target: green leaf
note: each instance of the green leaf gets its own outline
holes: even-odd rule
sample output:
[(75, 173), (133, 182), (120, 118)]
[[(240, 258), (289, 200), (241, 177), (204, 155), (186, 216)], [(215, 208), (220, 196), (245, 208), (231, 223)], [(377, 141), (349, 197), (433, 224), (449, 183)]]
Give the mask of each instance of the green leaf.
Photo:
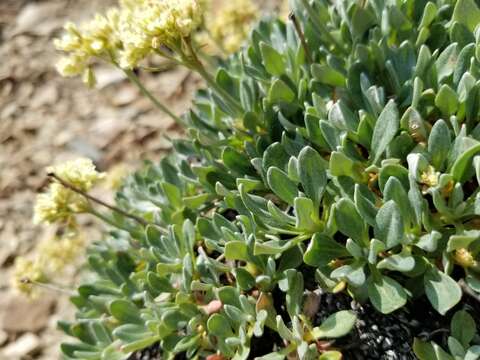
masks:
[(269, 45), (263, 42), (260, 43), (260, 48), (262, 56), (262, 60), (266, 70), (270, 75), (275, 76), (280, 76), (285, 73), (285, 69), (286, 67), (285, 62), (283, 56), (279, 52)]
[(424, 274), (424, 283), (426, 294), (433, 307), (441, 314), (443, 315), (460, 301), (462, 296), (462, 292), (460, 286), (449, 276), (440, 271), (436, 268), (432, 268)]
[(222, 338), (226, 338), (234, 336), (229, 320), (225, 316), (221, 314), (214, 314), (207, 320), (207, 326), (208, 330), (211, 334)]
[(348, 257), (349, 254), (345, 247), (334, 240), (330, 238), (325, 235), (317, 233), (313, 236), (307, 249), (304, 256), (304, 260), (306, 264), (317, 267), (322, 267), (327, 265), (331, 261), (339, 258)]
[(461, 154), (456, 160), (451, 170), (451, 173), (455, 180), (463, 183), (469, 180), (469, 179), (474, 173), (472, 164), (474, 156), (480, 154), (480, 142), (467, 150)]
[(315, 207), (319, 207), (327, 182), (326, 170), (323, 166), (323, 160), (316, 150), (308, 146), (299, 153), (298, 162), (300, 179), (305, 193), (313, 202)]
[(237, 281), (237, 283), (241, 290), (247, 291), (254, 287), (255, 285), (255, 279), (248, 271), (243, 268), (237, 268), (233, 270)]
[(473, 32), (475, 28), (480, 22), (480, 10), (474, 0), (457, 0), (453, 14), (452, 20), (457, 21), (467, 26), (469, 30)]
[(384, 204), (377, 213), (375, 231), (375, 237), (385, 242), (387, 249), (393, 248), (401, 243), (404, 235), (404, 226), (401, 214), (397, 204), (391, 200)]
[(345, 280), (350, 284), (355, 287), (360, 287), (364, 285), (366, 278), (364, 268), (364, 261), (359, 261), (361, 262), (356, 262), (350, 265), (345, 265), (333, 270), (330, 276), (333, 279), (341, 279)]
[(444, 351), (440, 346), (433, 342), (431, 343), (425, 342), (417, 338), (414, 339), (413, 349), (415, 354), (419, 360), (455, 360), (451, 356)]
[(313, 335), (315, 339), (320, 339), (339, 338), (344, 336), (348, 334), (353, 328), (357, 320), (357, 316), (351, 311), (339, 311), (329, 316), (319, 327), (315, 327), (312, 331), (312, 335)]
[(405, 223), (409, 223), (411, 218), (412, 210), (410, 204), (407, 193), (401, 182), (394, 176), (390, 177), (385, 185), (383, 192), (384, 194), (384, 201), (387, 202), (393, 200), (397, 205), (400, 212), (402, 218)]
[(229, 241), (225, 246), (225, 256), (227, 260), (234, 260), (249, 261), (249, 257), (247, 244), (245, 242), (239, 241)]
[(389, 144), (395, 136), (399, 128), (399, 115), (397, 107), (394, 101), (390, 100), (385, 107), (376, 122), (372, 139), (371, 150), (371, 155), (373, 163), (377, 163)]
[(313, 203), (310, 199), (301, 197), (297, 197), (294, 201), (294, 205), (296, 218), (296, 229), (299, 230), (312, 233), (321, 230), (322, 228), (321, 224), (319, 223), (318, 214), (317, 215), (318, 210), (314, 207)]
[(268, 183), (273, 192), (281, 199), (290, 205), (294, 205), (294, 201), (298, 194), (298, 189), (297, 184), (292, 181), (285, 172), (275, 167), (271, 167), (268, 171), (267, 176)]
[(480, 359), (480, 346), (478, 345), (477, 345), (469, 348), (465, 357), (464, 360), (476, 360)]
[(446, 122), (439, 118), (435, 123), (431, 130), (430, 135), (428, 139), (428, 150), (432, 157), (432, 165), (438, 170), (443, 169), (443, 164), (445, 164), (451, 145), (451, 138), (450, 131)]
[(403, 287), (398, 282), (387, 276), (380, 276), (375, 281), (374, 276), (371, 276), (368, 281), (368, 294), (373, 306), (379, 311), (384, 314), (388, 314), (404, 306), (407, 301), (407, 295)]
[(456, 113), (458, 108), (459, 102), (457, 94), (453, 89), (446, 84), (444, 84), (440, 89), (435, 99), (435, 104), (440, 110), (444, 116), (448, 117)]
[(422, 18), (418, 27), (420, 29), (424, 27), (428, 27), (434, 20), (437, 15), (438, 8), (437, 8), (436, 4), (430, 1), (426, 4), (423, 14)]
[(276, 79), (271, 86), (269, 92), (268, 97), (271, 103), (276, 103), (280, 102), (283, 103), (290, 103), (294, 101), (296, 97), (295, 93), (286, 83), (279, 79)]
[(365, 233), (365, 224), (363, 220), (357, 210), (354, 203), (350, 199), (343, 198), (336, 204), (335, 209), (335, 221), (339, 231), (349, 237), (362, 243)]
[(447, 244), (447, 252), (451, 252), (460, 249), (469, 247), (471, 243), (475, 241), (480, 239), (480, 231), (476, 230), (471, 230), (469, 231), (464, 231), (463, 233), (450, 236), (449, 240)]
[(440, 54), (436, 62), (437, 71), (438, 75), (438, 80), (441, 81), (445, 78), (453, 74), (455, 69), (458, 57), (458, 43), (452, 43)]
[(354, 179), (359, 179), (361, 175), (360, 174), (362, 170), (358, 167), (354, 160), (353, 160), (341, 152), (335, 151), (331, 153), (329, 165), (330, 171), (332, 175), (337, 177), (344, 176), (350, 177)]
[(464, 348), (467, 348), (470, 343), (473, 339), (476, 333), (476, 322), (469, 313), (464, 310), (459, 310), (461, 311), (456, 312), (452, 318), (451, 325), (451, 335), (456, 339), (462, 344)]
[(414, 257), (410, 254), (405, 253), (401, 252), (403, 253), (393, 255), (386, 258), (380, 261), (377, 265), (377, 269), (384, 269), (402, 272), (407, 272), (412, 271), (415, 267), (415, 261)]
[(111, 302), (109, 306), (109, 310), (112, 316), (123, 323), (138, 324), (142, 324), (144, 323), (140, 316), (139, 308), (132, 303), (126, 300), (119, 299)]
[(313, 64), (311, 69), (314, 79), (318, 81), (323, 84), (334, 86), (343, 87), (346, 83), (346, 79), (344, 75), (331, 67), (327, 65)]
[(324, 352), (320, 355), (319, 360), (342, 360), (343, 358), (342, 353), (341, 353), (337, 351), (327, 351), (325, 352)]
[(375, 226), (375, 220), (378, 210), (375, 205), (375, 197), (368, 187), (364, 185), (360, 184), (356, 184), (355, 187), (354, 198), (356, 207), (358, 211), (364, 220), (371, 226)]
[(416, 246), (428, 252), (434, 252), (437, 250), (439, 241), (442, 237), (442, 234), (435, 230), (430, 233), (421, 236), (415, 245)]

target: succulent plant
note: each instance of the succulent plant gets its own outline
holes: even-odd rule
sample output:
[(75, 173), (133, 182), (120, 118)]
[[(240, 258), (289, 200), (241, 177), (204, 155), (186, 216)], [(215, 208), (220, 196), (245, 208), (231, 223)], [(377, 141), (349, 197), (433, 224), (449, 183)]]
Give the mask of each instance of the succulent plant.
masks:
[[(257, 25), (244, 49), (219, 65), (212, 87), (199, 91), (191, 111), (183, 116), (186, 138), (173, 141), (175, 151), (158, 164), (150, 163), (128, 178), (116, 196), (116, 205), (123, 210), (101, 215), (115, 229), (89, 249), (88, 263), (93, 274), (72, 299), (79, 311), (74, 323), (61, 323), (62, 330), (81, 341), (61, 346), (68, 359), (126, 359), (130, 353), (158, 343), (165, 360), (184, 353), (187, 358), (228, 359), (283, 359), (290, 355), (300, 359), (341, 359), (341, 354), (319, 341), (344, 336), (355, 324), (355, 315), (350, 312), (335, 313), (319, 325), (306, 312), (305, 294), (319, 287), (328, 292), (346, 292), (358, 301), (370, 301), (379, 312), (387, 315), (426, 294), (433, 308), (443, 316), (462, 300), (462, 286), (480, 294), (480, 51), (480, 8), (474, 0), (400, 1), (294, 0), (288, 24), (270, 17)], [(259, 341), (270, 348), (260, 355), (252, 350)], [(452, 335), (465, 349), (468, 344)]]
[(477, 345), (479, 340), (478, 338), (475, 320), (464, 309), (455, 313), (451, 322), (451, 336), (448, 337), (448, 346), (449, 354), (434, 342), (426, 342), (416, 339), (413, 346), (416, 356), (421, 360), (442, 360), (461, 360), (478, 359), (480, 356), (480, 346), (471, 344), (474, 340)]

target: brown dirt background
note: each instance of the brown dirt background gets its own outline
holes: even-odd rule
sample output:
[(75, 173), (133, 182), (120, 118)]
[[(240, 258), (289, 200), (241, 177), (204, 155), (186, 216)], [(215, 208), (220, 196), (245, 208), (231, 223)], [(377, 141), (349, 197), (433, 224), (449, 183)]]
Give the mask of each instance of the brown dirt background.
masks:
[[(169, 151), (171, 146), (164, 136), (177, 137), (182, 135), (170, 119), (157, 112), (121, 74), (106, 66), (99, 66), (97, 73), (99, 83), (96, 89), (87, 89), (79, 79), (62, 79), (53, 67), (57, 57), (51, 40), (60, 34), (66, 20), (80, 22), (111, 4), (113, 0), (0, 0), (0, 359), (30, 359), (53, 360), (60, 358), (58, 347), (64, 336), (56, 327), (56, 321), (74, 316), (66, 294), (45, 292), (40, 299), (31, 302), (16, 294), (10, 286), (10, 276), (15, 258), (30, 253), (38, 242), (53, 235), (56, 228), (32, 225), (32, 208), (36, 196), (48, 183), (44, 171), (45, 166), (81, 156), (92, 158), (103, 172), (122, 164), (131, 169), (139, 167), (145, 159), (156, 161)], [(175, 68), (156, 75), (142, 75), (146, 85), (176, 113), (180, 114), (189, 106), (193, 93), (200, 83), (197, 77), (182, 69)], [(73, 266), (53, 282), (73, 290), (79, 279), (79, 266)], [(88, 218), (81, 221), (89, 239), (99, 239), (102, 224)], [(271, 8), (278, 0), (258, 2)]]

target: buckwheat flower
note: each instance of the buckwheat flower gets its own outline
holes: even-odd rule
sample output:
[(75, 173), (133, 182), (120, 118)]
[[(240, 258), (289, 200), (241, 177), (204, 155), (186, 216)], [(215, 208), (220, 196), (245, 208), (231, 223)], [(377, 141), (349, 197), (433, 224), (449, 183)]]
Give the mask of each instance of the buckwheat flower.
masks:
[(69, 222), (71, 219), (73, 214), (83, 212), (88, 208), (88, 203), (84, 198), (61, 185), (57, 183), (52, 183), (49, 187), (48, 191), (37, 196), (36, 202), (34, 208), (34, 216), (33, 221), (35, 224), (39, 224), (43, 223), (50, 224), (57, 222)]
[(79, 75), (83, 73), (87, 67), (84, 57), (73, 56), (64, 57), (60, 58), (56, 65), (56, 68), (60, 75), (64, 77), (74, 77)]
[[(89, 203), (83, 196), (57, 182), (53, 182), (49, 187), (48, 191), (37, 196), (37, 200), (34, 209), (34, 223), (38, 224), (43, 223), (51, 224), (57, 222), (70, 222), (74, 214), (85, 213), (89, 208)], [(105, 174), (97, 172), (92, 161), (88, 159), (78, 159), (55, 166), (47, 168), (47, 172), (54, 174), (64, 181), (82, 191), (87, 192), (99, 181), (105, 177)]]
[(35, 290), (34, 283), (43, 281), (45, 277), (44, 273), (41, 266), (37, 261), (29, 259), (22, 257), (17, 257), (15, 261), (12, 282), (13, 287), (18, 291), (31, 298), (35, 298), (38, 294)]
[[(57, 50), (64, 52), (65, 56), (61, 58), (57, 64), (57, 69), (62, 76), (69, 77), (76, 76), (91, 70), (91, 66), (96, 58), (101, 58), (109, 61), (116, 56), (118, 49), (122, 47), (121, 42), (118, 36), (118, 28), (120, 17), (118, 8), (112, 8), (104, 15), (97, 14), (94, 19), (79, 26), (69, 22), (64, 27), (65, 33), (61, 38), (54, 40), (54, 44)], [(85, 78), (89, 74), (83, 74)]]
[(216, 13), (212, 14), (206, 21), (207, 28), (213, 39), (222, 49), (228, 53), (234, 53), (241, 47), (247, 37), (254, 22), (258, 19), (259, 9), (257, 5), (252, 0), (239, 0), (234, 2), (229, 2)]
[(129, 171), (128, 167), (122, 164), (118, 164), (120, 165), (116, 165), (110, 169), (109, 170), (104, 180), (105, 186), (107, 188), (115, 191), (119, 189), (122, 185), (125, 179), (129, 172)]
[(119, 33), (123, 43), (123, 48), (119, 56), (119, 63), (121, 67), (129, 69), (135, 68), (139, 63), (156, 49), (160, 49), (163, 46), (174, 48), (179, 46), (179, 40), (188, 37), (202, 24), (204, 10), (203, 1), (195, 0), (165, 0), (135, 1), (125, 0), (121, 2), (121, 11), (119, 25)]
[(435, 169), (431, 166), (429, 166), (426, 171), (422, 172), (420, 175), (420, 180), (421, 182), (429, 187), (433, 187), (437, 185), (438, 185), (439, 173), (435, 171)]
[(76, 231), (70, 231), (60, 237), (56, 237), (52, 239), (48, 239), (40, 243), (37, 248), (38, 254), (37, 253), (39, 263), (43, 265), (47, 271), (55, 273), (61, 271), (75, 260), (82, 252), (85, 247), (85, 239)]
[(88, 191), (98, 182), (107, 175), (104, 173), (99, 173), (92, 161), (92, 160), (84, 158), (80, 158), (75, 160), (65, 162), (65, 163), (50, 167), (47, 168), (47, 173), (52, 173), (68, 183), (83, 191)]
[(454, 259), (456, 263), (464, 268), (469, 268), (477, 265), (477, 263), (474, 258), (471, 252), (464, 248), (463, 248), (456, 250), (454, 255)]

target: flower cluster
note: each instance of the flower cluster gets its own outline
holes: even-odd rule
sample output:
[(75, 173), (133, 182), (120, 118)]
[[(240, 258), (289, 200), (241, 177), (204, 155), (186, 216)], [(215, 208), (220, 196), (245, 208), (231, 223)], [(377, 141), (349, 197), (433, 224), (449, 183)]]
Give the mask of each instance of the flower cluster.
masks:
[(222, 50), (229, 54), (236, 52), (242, 45), (248, 36), (253, 24), (258, 18), (260, 11), (257, 5), (252, 0), (240, 0), (228, 3), (217, 13), (211, 13), (206, 22), (207, 29), (214, 41)]
[(33, 260), (22, 257), (18, 257), (15, 261), (13, 277), (12, 284), (15, 289), (29, 297), (34, 298), (38, 294), (32, 284), (43, 280), (45, 276), (43, 272), (40, 264), (37, 259)]
[(57, 64), (57, 68), (62, 76), (70, 77), (83, 74), (84, 81), (91, 85), (95, 82), (91, 67), (94, 60), (98, 58), (113, 63), (125, 69), (133, 69), (142, 60), (155, 50), (163, 46), (173, 48), (177, 46), (180, 39), (187, 37), (202, 23), (204, 6), (201, 0), (121, 0), (119, 6), (109, 9), (105, 15), (97, 14), (94, 19), (78, 27), (74, 24), (68, 23), (65, 27), (66, 32), (63, 37), (55, 41), (55, 45), (58, 50), (65, 52), (67, 56), (61, 58)]
[(65, 77), (71, 77), (83, 74), (84, 81), (92, 86), (94, 82), (92, 75), (91, 66), (95, 58), (103, 58), (108, 60), (114, 56), (121, 44), (118, 35), (118, 30), (120, 15), (119, 9), (111, 8), (105, 15), (97, 14), (94, 19), (78, 27), (72, 23), (65, 24), (65, 34), (60, 39), (56, 39), (54, 43), (57, 49), (69, 54), (61, 58), (57, 64), (57, 68), (61, 75)]
[(121, 20), (119, 28), (120, 36), (123, 42), (123, 49), (119, 59), (119, 63), (122, 68), (131, 69), (137, 66), (138, 62), (148, 56), (151, 52), (164, 46), (174, 49), (179, 46), (179, 40), (190, 36), (190, 34), (200, 26), (203, 20), (203, 2), (196, 0), (141, 0), (137, 1), (126, 0), (122, 1)]
[(38, 245), (32, 257), (18, 257), (15, 262), (14, 272), (12, 282), (15, 289), (20, 292), (31, 298), (35, 298), (38, 294), (38, 288), (34, 285), (39, 285), (46, 284), (53, 275), (57, 274), (63, 270), (77, 258), (82, 252), (85, 243), (84, 239), (75, 228), (70, 228), (61, 236), (55, 236), (54, 238), (43, 241)]
[[(37, 224), (42, 223), (71, 222), (73, 214), (85, 212), (88, 208), (88, 201), (81, 195), (76, 193), (57, 182), (53, 182), (50, 186), (47, 192), (38, 195), (34, 210), (34, 222)], [(68, 183), (82, 191), (88, 191), (100, 180), (104, 178), (105, 174), (97, 172), (94, 165), (90, 159), (78, 159), (53, 167), (46, 168), (48, 173), (52, 173)]]

